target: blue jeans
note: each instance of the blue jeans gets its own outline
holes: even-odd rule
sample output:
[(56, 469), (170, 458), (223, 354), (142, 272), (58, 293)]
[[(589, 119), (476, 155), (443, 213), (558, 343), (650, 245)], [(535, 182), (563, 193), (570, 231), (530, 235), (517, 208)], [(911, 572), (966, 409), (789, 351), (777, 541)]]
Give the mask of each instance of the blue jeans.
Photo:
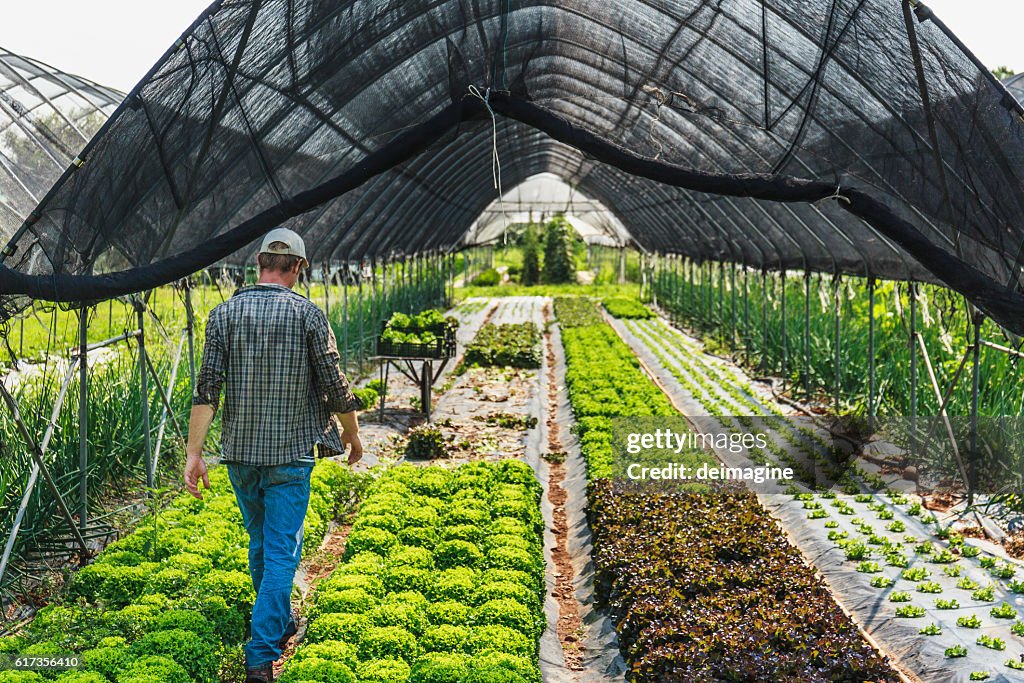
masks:
[(310, 495), (311, 466), (289, 464), (274, 466), (256, 466), (228, 463), (228, 472), (249, 538), (249, 565), (252, 581), (257, 594), (252, 613), (251, 639), (245, 647), (246, 666), (255, 667), (277, 660), (281, 654), (278, 644), (291, 618), (290, 600), (294, 576), (300, 560), (303, 536), (303, 525)]

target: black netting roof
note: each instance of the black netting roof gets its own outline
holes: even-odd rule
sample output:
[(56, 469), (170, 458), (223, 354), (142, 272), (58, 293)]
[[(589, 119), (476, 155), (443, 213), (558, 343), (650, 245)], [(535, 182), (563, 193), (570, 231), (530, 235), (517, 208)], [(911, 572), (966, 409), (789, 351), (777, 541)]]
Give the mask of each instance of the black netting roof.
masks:
[(1020, 106), (922, 5), (894, 0), (743, 0), (715, 1), (499, 0), (226, 0), (214, 4), (131, 95), (84, 153), (85, 165), (69, 170), (10, 243), (0, 275), (0, 292), (71, 301), (109, 296), (166, 282), (217, 261), (249, 258), (255, 238), (282, 222), (306, 233), (314, 260), (353, 259), (458, 247), (466, 231), (496, 197), (494, 147), (506, 190), (538, 173), (553, 173), (612, 210), (641, 248), (769, 268), (792, 268), (938, 281), (960, 290), (1007, 328), (1024, 332), (1024, 299), (1020, 292), (1024, 237), (1024, 129)]
[(76, 76), (63, 73), (37, 61), (0, 49), (0, 240), (6, 245), (26, 218), (122, 100), (125, 95)]

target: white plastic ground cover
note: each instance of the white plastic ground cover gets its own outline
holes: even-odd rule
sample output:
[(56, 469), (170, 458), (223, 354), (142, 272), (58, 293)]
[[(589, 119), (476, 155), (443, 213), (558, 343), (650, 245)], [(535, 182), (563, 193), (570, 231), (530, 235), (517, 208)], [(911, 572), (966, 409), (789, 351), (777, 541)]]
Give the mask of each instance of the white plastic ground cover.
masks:
[[(499, 411), (536, 417), (539, 426), (528, 431), (523, 448), (523, 460), (533, 468), (543, 488), (541, 508), (545, 525), (544, 540), (546, 594), (544, 607), (547, 623), (539, 644), (540, 667), (544, 683), (622, 683), (625, 665), (619, 652), (616, 634), (610, 620), (594, 607), (593, 572), (590, 531), (585, 517), (586, 501), (585, 470), (578, 446), (570, 431), (573, 422), (567, 396), (562, 385), (565, 369), (560, 339), (555, 335), (551, 341), (556, 360), (555, 375), (559, 382), (559, 403), (556, 419), (559, 426), (559, 437), (567, 452), (566, 477), (562, 484), (568, 495), (566, 506), (568, 531), (567, 548), (574, 568), (577, 599), (584, 628), (582, 643), (586, 654), (584, 671), (574, 672), (567, 668), (557, 629), (560, 613), (558, 601), (553, 597), (556, 583), (553, 555), (556, 540), (552, 531), (554, 511), (548, 498), (550, 467), (541, 456), (548, 452), (547, 403), (549, 378), (546, 353), (542, 354), (542, 367), (536, 371), (536, 384), (527, 401), (491, 403), (459, 391), (460, 381), (456, 381), (451, 390), (440, 398), (434, 412), (434, 420), (465, 418), (470, 415)], [(532, 322), (543, 328), (544, 323), (543, 307), (551, 300), (543, 297), (507, 297), (499, 300), (490, 321), (498, 324)], [(483, 318), (476, 318), (477, 330)]]
[[(982, 557), (999, 557), (999, 563), (1019, 568), (1021, 564), (1009, 559), (993, 544), (969, 538), (966, 542), (984, 550), (977, 558), (959, 558), (960, 577), (947, 576), (942, 568), (953, 565), (928, 562), (905, 537), (931, 542), (937, 552), (949, 546), (935, 537), (935, 526), (907, 513), (908, 505), (892, 505), (887, 496), (873, 495), (870, 501), (857, 502), (854, 496), (839, 494), (836, 499), (815, 497), (813, 501), (797, 501), (792, 495), (758, 494), (763, 505), (774, 515), (803, 556), (822, 573), (837, 599), (861, 627), (906, 671), (926, 682), (949, 683), (969, 680), (973, 672), (989, 672), (991, 681), (1024, 681), (1024, 674), (1005, 666), (1006, 659), (1018, 660), (1024, 650), (1021, 638), (1010, 631), (1012, 619), (994, 619), (989, 610), (1006, 602), (1020, 615), (1024, 609), (1024, 598), (1009, 591), (1004, 581), (995, 581), (980, 563)], [(708, 415), (707, 407), (685, 388), (665, 360), (679, 373), (700, 373), (702, 364), (714, 364), (717, 369), (741, 383), (748, 397), (757, 393), (740, 370), (700, 352), (698, 343), (659, 320), (643, 324), (612, 321), (614, 327), (665, 388), (685, 415)], [(859, 562), (846, 560), (846, 554), (829, 539), (829, 531), (866, 542), (871, 537), (854, 524), (855, 519), (870, 527), (876, 536), (902, 542), (909, 569), (921, 567), (930, 574), (919, 582), (902, 578), (902, 567), (889, 566), (876, 547), (871, 561), (878, 563), (879, 572), (858, 572)], [(993, 601), (972, 600), (972, 590), (957, 588), (957, 582), (965, 578), (982, 587), (994, 584)], [(915, 604), (926, 611), (922, 618), (897, 618), (896, 607)], [(750, 466), (747, 458), (725, 451), (716, 454), (729, 466)], [(1004, 651), (988, 649), (975, 641), (983, 635), (1001, 639), (1007, 647)], [(976, 629), (957, 626), (957, 618), (976, 615), (983, 625)], [(814, 507), (817, 502), (828, 517), (809, 520), (805, 502)], [(724, 391), (717, 399), (728, 407), (723, 414), (738, 415), (735, 404)], [(893, 580), (892, 587), (872, 588), (870, 581), (880, 575)], [(959, 645), (967, 650), (964, 657), (946, 658), (945, 649)], [(957, 600), (960, 608), (937, 610), (935, 600)], [(933, 623), (942, 628), (941, 635), (920, 635), (919, 629)], [(942, 593), (921, 593), (916, 588), (926, 582), (934, 582)], [(898, 591), (908, 593), (911, 601), (894, 603), (889, 598)], [(841, 514), (836, 505), (842, 499), (853, 514)], [(904, 531), (892, 532), (886, 527), (897, 521), (903, 524)], [(680, 351), (692, 361), (684, 364), (677, 355)], [(676, 353), (666, 347), (666, 342), (675, 343)], [(826, 528), (825, 522), (835, 522), (835, 528)], [(703, 401), (715, 399), (702, 394)]]
[[(565, 475), (561, 485), (567, 494), (565, 509), (567, 520), (567, 546), (574, 572), (575, 595), (579, 605), (579, 612), (584, 632), (583, 643), (585, 650), (584, 671), (580, 672), (579, 681), (598, 683), (620, 683), (624, 681), (627, 667), (619, 649), (617, 632), (612, 621), (605, 611), (597, 606), (594, 584), (593, 540), (586, 514), (587, 504), (587, 488), (586, 467), (578, 441), (572, 431), (574, 419), (564, 382), (566, 367), (559, 326), (555, 323), (550, 327), (556, 377), (559, 383), (557, 412), (555, 418), (559, 431), (558, 435), (566, 457), (564, 463)], [(541, 469), (548, 469), (547, 462), (541, 461)], [(549, 570), (552, 565), (549, 554)]]

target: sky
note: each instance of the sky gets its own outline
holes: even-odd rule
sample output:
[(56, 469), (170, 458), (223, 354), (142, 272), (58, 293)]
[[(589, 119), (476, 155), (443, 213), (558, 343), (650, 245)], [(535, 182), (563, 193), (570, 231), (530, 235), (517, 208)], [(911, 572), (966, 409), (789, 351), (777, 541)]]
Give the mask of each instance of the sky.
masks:
[[(43, 61), (57, 68), (124, 91), (130, 90), (200, 13), (209, 5), (211, 0), (3, 0), (3, 20), (0, 24), (0, 47)], [(1024, 73), (1024, 4), (1021, 0), (926, 0), (927, 4), (988, 67), (1005, 66)], [(884, 0), (895, 3), (902, 0)]]

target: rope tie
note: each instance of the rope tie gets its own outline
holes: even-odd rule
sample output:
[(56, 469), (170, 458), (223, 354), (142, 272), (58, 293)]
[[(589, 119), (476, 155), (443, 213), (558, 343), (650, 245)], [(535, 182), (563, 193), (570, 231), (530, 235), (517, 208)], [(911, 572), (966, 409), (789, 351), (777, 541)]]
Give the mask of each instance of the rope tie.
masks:
[(470, 84), (468, 88), (469, 94), (481, 100), (484, 104), (491, 118), (492, 126), (492, 153), (491, 158), (493, 187), (497, 190), (499, 206), (505, 221), (505, 225), (502, 232), (503, 237), (509, 223), (509, 219), (504, 207), (501, 177), (501, 164), (497, 141), (497, 120), (496, 115), (489, 102), (491, 88), (487, 87), (483, 94), (475, 85)]
[(842, 189), (840, 185), (837, 185), (832, 195), (824, 197), (817, 201), (814, 205), (819, 205), (826, 201), (833, 200), (842, 201), (849, 205), (851, 204), (851, 200), (847, 197), (841, 194)]

